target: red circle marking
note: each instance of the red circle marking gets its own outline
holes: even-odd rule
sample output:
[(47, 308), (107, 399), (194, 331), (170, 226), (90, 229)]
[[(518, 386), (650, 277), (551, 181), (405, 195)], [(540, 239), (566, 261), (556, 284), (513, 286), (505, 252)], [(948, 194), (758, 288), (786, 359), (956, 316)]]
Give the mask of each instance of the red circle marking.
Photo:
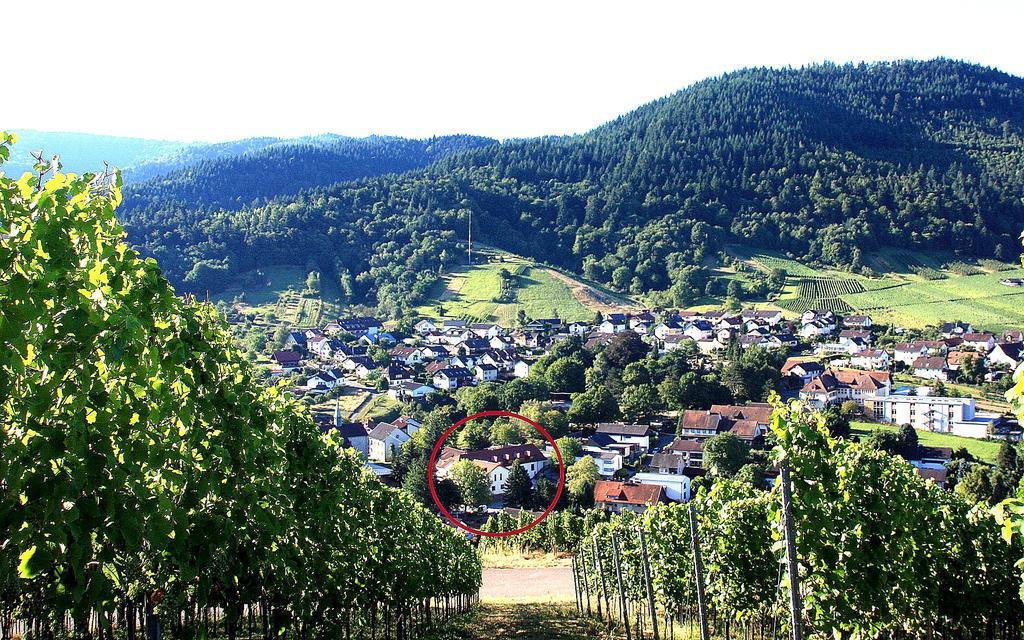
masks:
[[(536, 422), (519, 414), (506, 411), (495, 410), (480, 412), (466, 417), (456, 422), (443, 433), (435, 445), (431, 454), (427, 469), (428, 477), (428, 485), (433, 501), (443, 515), (450, 521), (458, 527), (473, 534), (486, 537), (505, 537), (524, 532), (532, 528), (541, 522), (551, 513), (558, 502), (565, 484), (565, 466), (560, 452), (555, 441), (546, 429)], [(518, 419), (532, 426), (552, 445), (559, 465), (559, 480), (554, 498), (543, 513), (530, 523), (520, 528), (506, 532), (486, 532), (476, 529), (465, 524), (453, 516), (443, 505), (438, 496), (435, 484), (436, 459), (445, 440), (457, 429), (469, 421), (485, 417), (506, 417)]]

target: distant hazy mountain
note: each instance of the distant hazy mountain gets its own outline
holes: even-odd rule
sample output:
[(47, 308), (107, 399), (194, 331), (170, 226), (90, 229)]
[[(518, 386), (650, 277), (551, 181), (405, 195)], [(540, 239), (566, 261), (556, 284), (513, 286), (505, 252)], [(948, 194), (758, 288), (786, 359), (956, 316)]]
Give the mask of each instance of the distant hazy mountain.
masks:
[[(456, 152), (496, 144), (493, 139), (464, 135), (445, 136), (423, 140), (378, 136), (351, 139), (333, 134), (296, 139), (282, 140), (265, 138), (187, 148), (166, 159), (136, 167), (130, 173), (134, 183), (126, 193), (125, 216), (131, 211), (170, 207), (195, 208), (233, 208), (276, 197), (294, 194), (304, 189), (364, 178), (419, 169)], [(162, 174), (145, 181), (139, 179), (152, 174)]]
[(177, 153), (189, 145), (181, 142), (67, 132), (52, 132), (27, 129), (13, 129), (20, 141), (14, 146), (11, 159), (2, 168), (7, 175), (18, 175), (31, 169), (34, 163), (32, 152), (42, 150), (45, 158), (49, 159), (54, 155), (59, 155), (65, 171), (78, 173), (103, 171), (105, 162), (122, 169), (149, 162)]

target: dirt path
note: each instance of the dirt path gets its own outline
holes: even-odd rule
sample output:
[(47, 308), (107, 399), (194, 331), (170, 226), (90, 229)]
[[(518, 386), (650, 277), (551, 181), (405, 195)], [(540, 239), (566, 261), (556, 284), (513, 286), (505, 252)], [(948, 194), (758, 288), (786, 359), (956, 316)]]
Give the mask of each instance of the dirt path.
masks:
[(571, 569), (567, 567), (545, 567), (526, 569), (485, 568), (483, 574), (483, 583), (480, 596), (484, 600), (511, 600), (540, 602), (563, 601), (574, 601), (574, 595)]
[(574, 298), (589, 310), (594, 311), (623, 313), (632, 311), (636, 308), (622, 303), (613, 297), (554, 269), (544, 268), (545, 272), (568, 286)]

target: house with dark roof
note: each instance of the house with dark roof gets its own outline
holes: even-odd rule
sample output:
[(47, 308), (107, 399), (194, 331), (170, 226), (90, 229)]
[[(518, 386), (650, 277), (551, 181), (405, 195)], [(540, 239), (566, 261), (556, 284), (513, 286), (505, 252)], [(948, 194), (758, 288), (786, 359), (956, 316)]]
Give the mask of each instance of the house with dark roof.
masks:
[(995, 338), (991, 333), (981, 332), (975, 332), (971, 333), (966, 333), (962, 335), (964, 346), (986, 354), (994, 348), (995, 344)]
[(405, 381), (410, 381), (414, 379), (414, 372), (408, 367), (398, 364), (388, 364), (385, 372), (385, 376), (389, 383), (395, 383)]
[(649, 447), (651, 431), (649, 425), (630, 424), (622, 423), (600, 423), (595, 425), (595, 429), (596, 433), (606, 435), (619, 444), (631, 444), (636, 446), (642, 451), (646, 451)]
[(1020, 342), (1008, 342), (1004, 343), (997, 343), (992, 350), (987, 356), (987, 360), (990, 365), (1000, 366), (1006, 366), (1010, 368), (1015, 368), (1021, 361), (1024, 354), (1024, 343)]
[(940, 328), (940, 333), (947, 338), (956, 336), (961, 337), (965, 334), (974, 333), (974, 328), (968, 323), (959, 321), (943, 323)]
[(619, 313), (610, 313), (605, 316), (603, 320), (597, 327), (597, 332), (605, 334), (616, 334), (626, 331), (628, 327), (628, 318), (625, 314)]
[(360, 452), (364, 459), (368, 459), (369, 453), (369, 443), (368, 434), (365, 428), (362, 424), (355, 422), (344, 422), (339, 425), (334, 427), (343, 438), (346, 445)]
[(339, 318), (338, 324), (342, 331), (356, 336), (371, 335), (375, 334), (383, 328), (383, 324), (378, 319), (371, 317), (361, 316), (363, 317), (353, 317)]
[(691, 483), (694, 478), (704, 475), (704, 469), (689, 465), (689, 458), (685, 453), (665, 452), (652, 456), (646, 469), (634, 475), (631, 480), (642, 484), (657, 485), (662, 487), (666, 499), (674, 501), (685, 501), (691, 498)]
[(853, 314), (842, 317), (842, 325), (844, 328), (855, 329), (869, 329), (872, 325), (872, 320), (870, 316)]
[(335, 368), (321, 371), (306, 380), (305, 387), (311, 390), (319, 390), (326, 391), (334, 388), (344, 380), (344, 371), (340, 369)]
[(816, 377), (821, 376), (824, 372), (824, 367), (820, 362), (803, 360), (793, 358), (789, 358), (785, 362), (781, 369), (781, 373), (784, 380), (789, 388), (799, 389)]
[(462, 367), (455, 367), (449, 366), (434, 373), (432, 379), (434, 387), (443, 390), (450, 390), (471, 384), (473, 380), (473, 374), (468, 368)]
[(414, 400), (420, 400), (436, 390), (434, 387), (410, 380), (393, 383), (389, 386), (388, 395), (397, 400), (403, 401)]
[(284, 342), (284, 346), (289, 349), (305, 350), (307, 343), (307, 338), (305, 332), (301, 331), (290, 331)]
[(614, 513), (619, 513), (625, 511), (644, 512), (650, 507), (666, 501), (662, 487), (658, 485), (608, 481), (601, 480), (596, 483), (594, 489), (594, 507)]
[(392, 423), (379, 422), (368, 433), (369, 454), (368, 459), (375, 462), (390, 462), (403, 444), (411, 439), (411, 435), (407, 429), (400, 425)]
[(703, 443), (699, 440), (693, 440), (681, 438), (677, 438), (664, 448), (663, 452), (684, 457), (686, 467), (703, 467)]
[(290, 350), (275, 351), (271, 358), (283, 371), (295, 371), (301, 367), (302, 356), (298, 352)]
[(941, 356), (932, 356), (928, 357), (922, 357), (915, 360), (912, 365), (914, 375), (921, 378), (945, 381), (949, 379), (949, 371), (947, 367), (946, 358)]

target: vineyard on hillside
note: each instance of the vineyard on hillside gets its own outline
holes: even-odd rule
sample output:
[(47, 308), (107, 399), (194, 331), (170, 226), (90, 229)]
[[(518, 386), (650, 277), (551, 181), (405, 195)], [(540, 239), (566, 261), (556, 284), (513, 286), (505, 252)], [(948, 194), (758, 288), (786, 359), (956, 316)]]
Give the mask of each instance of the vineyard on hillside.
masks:
[[(627, 512), (597, 526), (581, 543), (573, 562), (579, 609), (629, 627), (634, 637), (698, 637), (702, 621), (714, 637), (783, 638), (791, 631), (791, 614), (808, 638), (1020, 638), (1024, 614), (1015, 562), (1023, 555), (1019, 540), (1008, 544), (997, 521), (984, 504), (974, 507), (917, 475), (907, 462), (866, 446), (832, 439), (819, 417), (796, 406), (777, 409), (772, 430), (779, 444), (774, 453), (776, 463), (788, 465), (792, 476), (791, 537), (787, 536), (779, 482), (768, 492), (741, 481), (719, 480), (689, 504), (659, 505), (642, 515)], [(792, 602), (788, 567), (793, 567), (799, 587)], [(796, 563), (785, 560), (791, 543)]]
[(863, 292), (864, 288), (860, 281), (856, 280), (831, 277), (802, 277), (797, 280), (798, 284), (798, 297), (793, 299), (781, 299), (775, 302), (778, 306), (796, 313), (802, 313), (808, 310), (828, 310), (837, 313), (848, 313), (852, 311), (851, 306), (840, 296)]
[[(157, 638), (161, 628), (173, 638), (238, 637), (373, 637), (406, 639), (422, 635), (430, 625), (473, 604), (482, 575), (478, 556), (468, 542), (403, 493), (383, 487), (333, 434), (323, 435), (302, 408), (257, 381), (213, 307), (177, 297), (153, 260), (142, 260), (125, 245), (114, 211), (120, 200), (118, 175), (46, 175), (43, 169), (16, 182), (0, 175), (0, 338), (0, 540), (0, 637)], [(12, 136), (0, 136), (0, 163), (8, 156)]]

